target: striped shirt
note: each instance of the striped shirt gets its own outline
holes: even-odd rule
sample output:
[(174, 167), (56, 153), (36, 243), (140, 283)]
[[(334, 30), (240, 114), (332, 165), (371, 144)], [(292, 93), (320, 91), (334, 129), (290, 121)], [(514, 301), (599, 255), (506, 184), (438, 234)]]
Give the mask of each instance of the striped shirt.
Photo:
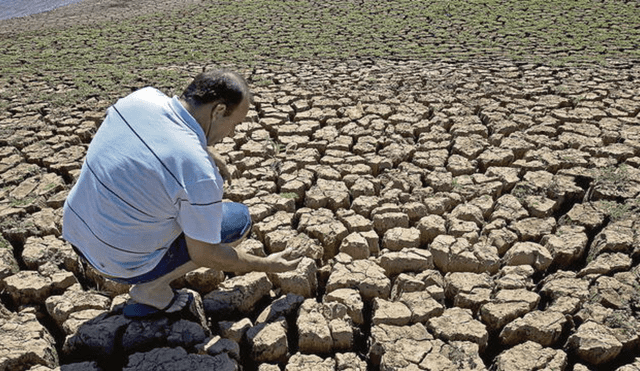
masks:
[(91, 142), (78, 180), (70, 192), (64, 206), (63, 225), (63, 237), (80, 250), (94, 267), (104, 274), (117, 277), (130, 278), (143, 274), (154, 268), (172, 242), (183, 232), (191, 238), (211, 243), (220, 243), (221, 209), (223, 181), (216, 166), (207, 153), (205, 133), (198, 123), (181, 104), (177, 97), (170, 98), (154, 88), (143, 88), (121, 99), (107, 111), (107, 116)]

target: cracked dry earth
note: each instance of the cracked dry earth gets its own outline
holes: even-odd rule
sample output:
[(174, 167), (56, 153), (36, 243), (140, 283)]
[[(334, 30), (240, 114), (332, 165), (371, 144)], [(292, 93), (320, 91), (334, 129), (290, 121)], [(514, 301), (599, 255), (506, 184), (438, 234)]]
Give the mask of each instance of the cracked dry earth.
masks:
[[(226, 191), (226, 198), (248, 204), (255, 222), (252, 237), (241, 246), (259, 255), (289, 248), (305, 258), (294, 273), (232, 275), (201, 268), (173, 285), (197, 293), (195, 303), (178, 315), (134, 322), (121, 315), (128, 287), (108, 282), (80, 264), (67, 243), (60, 239), (61, 205), (79, 169), (92, 135), (110, 102), (91, 101), (59, 114), (45, 104), (12, 103), (0, 118), (0, 213), (2, 220), (0, 335), (0, 369), (41, 371), (54, 369), (73, 370), (452, 370), (640, 370), (640, 265), (640, 66), (620, 62), (604, 67), (555, 67), (491, 60), (460, 63), (375, 60), (344, 62), (290, 62), (247, 70), (255, 96), (253, 108), (234, 136), (215, 147), (225, 155), (237, 177)], [(202, 67), (176, 68), (189, 77)]]

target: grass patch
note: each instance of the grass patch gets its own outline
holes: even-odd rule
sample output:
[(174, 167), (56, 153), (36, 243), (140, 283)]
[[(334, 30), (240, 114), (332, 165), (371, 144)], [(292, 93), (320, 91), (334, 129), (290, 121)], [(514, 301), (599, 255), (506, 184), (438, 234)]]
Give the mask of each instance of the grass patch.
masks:
[(30, 205), (38, 198), (35, 197), (26, 197), (28, 198), (20, 199), (12, 199), (10, 203), (11, 208), (12, 207), (21, 207), (25, 206)]
[(0, 236), (0, 249), (7, 249), (11, 250), (13, 249), (10, 243), (4, 239), (4, 238)]
[[(183, 72), (157, 67), (192, 63), (200, 65), (223, 64), (251, 67), (262, 61), (328, 58), (396, 58), (430, 60), (499, 57), (542, 62), (552, 65), (603, 62), (605, 58), (639, 58), (640, 30), (636, 23), (640, 16), (640, 4), (636, 2), (605, 1), (596, 3), (590, 0), (558, 1), (525, 0), (514, 2), (483, 0), (469, 2), (460, 0), (438, 1), (399, 0), (391, 2), (368, 0), (362, 2), (338, 1), (320, 3), (303, 0), (239, 0), (234, 2), (212, 1), (201, 6), (186, 7), (169, 14), (152, 14), (117, 22), (40, 31), (0, 37), (0, 88), (6, 86), (5, 96), (18, 95), (28, 102), (49, 102), (55, 106), (68, 105), (91, 98), (114, 99), (142, 86), (153, 85), (169, 93), (189, 77)], [(25, 92), (23, 81), (45, 83), (47, 89)], [(61, 95), (58, 88), (66, 85), (67, 91)]]
[(608, 201), (599, 201), (597, 205), (599, 209), (603, 211), (613, 221), (619, 221), (627, 217), (631, 213), (632, 209), (631, 205), (626, 203), (618, 203), (614, 201)]
[(292, 192), (286, 192), (284, 193), (280, 193), (280, 196), (284, 198), (291, 199), (298, 199), (298, 195), (296, 193)]

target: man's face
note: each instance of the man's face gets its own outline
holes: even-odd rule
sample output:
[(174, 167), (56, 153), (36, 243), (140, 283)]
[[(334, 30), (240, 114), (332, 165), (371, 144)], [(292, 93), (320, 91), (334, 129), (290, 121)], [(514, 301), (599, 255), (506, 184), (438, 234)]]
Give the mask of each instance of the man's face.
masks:
[(243, 121), (247, 114), (249, 109), (249, 101), (245, 98), (229, 116), (220, 115), (212, 117), (211, 128), (207, 140), (209, 146), (219, 142), (224, 138), (233, 134), (237, 124)]

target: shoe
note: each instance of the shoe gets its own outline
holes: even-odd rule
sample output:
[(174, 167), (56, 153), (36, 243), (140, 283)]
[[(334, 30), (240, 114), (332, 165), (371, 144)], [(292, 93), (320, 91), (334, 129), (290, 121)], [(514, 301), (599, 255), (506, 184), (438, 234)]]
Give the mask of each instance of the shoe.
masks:
[[(146, 304), (138, 303), (127, 304), (123, 309), (123, 314), (125, 318), (134, 319), (142, 319), (161, 314), (167, 314), (176, 313), (191, 305), (194, 298), (193, 294), (187, 291), (182, 292), (174, 290), (174, 295), (171, 301), (165, 308), (161, 309)], [(178, 299), (186, 296), (186, 301), (181, 305), (176, 306)]]

